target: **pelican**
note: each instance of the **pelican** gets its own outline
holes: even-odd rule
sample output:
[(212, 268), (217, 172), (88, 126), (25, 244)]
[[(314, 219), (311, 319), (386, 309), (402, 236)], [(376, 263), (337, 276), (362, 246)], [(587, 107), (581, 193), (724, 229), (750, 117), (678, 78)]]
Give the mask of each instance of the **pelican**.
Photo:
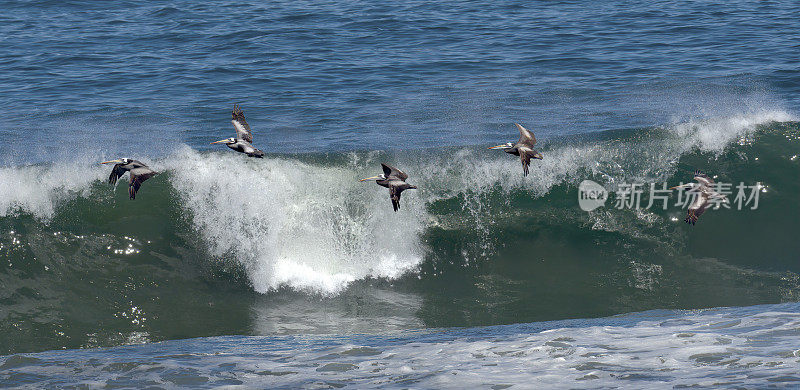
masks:
[(408, 178), (408, 175), (396, 168), (383, 163), (381, 165), (383, 169), (384, 173), (379, 175), (359, 180), (362, 182), (364, 181), (375, 180), (378, 185), (385, 187), (389, 189), (391, 201), (395, 212), (399, 210), (399, 202), (401, 194), (404, 190), (411, 189), (417, 189), (417, 187), (409, 184), (404, 181)]
[(212, 144), (223, 143), (230, 148), (238, 152), (245, 153), (250, 157), (263, 158), (264, 154), (261, 150), (257, 149), (252, 145), (253, 137), (249, 126), (246, 121), (242, 111), (238, 105), (234, 105), (231, 122), (236, 130), (236, 138), (233, 137), (210, 143)]
[(699, 170), (696, 170), (693, 178), (698, 183), (689, 183), (669, 188), (671, 189), (686, 190), (697, 195), (691, 205), (687, 208), (687, 217), (683, 220), (687, 223), (694, 225), (705, 211), (710, 203), (712, 199), (718, 199), (727, 204), (729, 201), (725, 195), (721, 194), (713, 189), (715, 183), (713, 179)]
[(103, 162), (100, 164), (108, 164), (115, 163), (114, 167), (109, 177), (109, 183), (115, 184), (119, 178), (127, 172), (130, 172), (129, 179), (129, 193), (130, 199), (135, 199), (136, 194), (143, 182), (157, 174), (157, 173), (140, 161), (125, 158)]
[(531, 158), (542, 160), (543, 156), (532, 147), (537, 143), (534, 134), (519, 124), (515, 124), (520, 133), (520, 137), (516, 144), (509, 142), (504, 144), (491, 147), (488, 149), (499, 149), (503, 150), (507, 153), (521, 157), (520, 158), (522, 163), (524, 176), (527, 176), (529, 172), (529, 165)]

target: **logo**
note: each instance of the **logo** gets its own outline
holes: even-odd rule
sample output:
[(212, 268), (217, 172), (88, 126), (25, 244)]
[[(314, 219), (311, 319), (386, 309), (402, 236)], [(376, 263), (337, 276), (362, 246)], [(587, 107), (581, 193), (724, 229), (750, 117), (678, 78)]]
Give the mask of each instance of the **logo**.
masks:
[(581, 209), (588, 212), (605, 205), (605, 203), (608, 197), (608, 192), (602, 185), (590, 180), (583, 180), (578, 187), (578, 202)]

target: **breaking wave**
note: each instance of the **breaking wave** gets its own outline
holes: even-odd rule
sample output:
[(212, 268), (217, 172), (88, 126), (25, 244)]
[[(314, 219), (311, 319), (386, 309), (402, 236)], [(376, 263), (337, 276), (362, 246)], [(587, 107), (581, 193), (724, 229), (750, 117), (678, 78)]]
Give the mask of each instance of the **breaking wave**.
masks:
[[(9, 219), (25, 216), (46, 224), (59, 219), (75, 221), (84, 217), (74, 211), (77, 201), (88, 202), (81, 212), (92, 213), (113, 203), (115, 212), (132, 217), (143, 209), (176, 208), (155, 217), (179, 215), (187, 221), (187, 231), (175, 234), (196, 243), (196, 256), (206, 256), (212, 261), (232, 262), (244, 270), (253, 289), (263, 293), (285, 287), (295, 290), (323, 294), (337, 294), (355, 280), (374, 278), (394, 279), (418, 271), (427, 258), (435, 257), (442, 243), (430, 237), (431, 229), (472, 232), (477, 239), (473, 253), (462, 253), (464, 259), (488, 258), (499, 243), (493, 233), (514, 216), (527, 211), (511, 204), (519, 199), (538, 199), (553, 206), (545, 215), (561, 217), (566, 225), (577, 223), (565, 216), (575, 213), (575, 201), (562, 201), (564, 191), (587, 177), (607, 184), (625, 180), (668, 180), (681, 170), (689, 172), (696, 167), (712, 170), (719, 168), (730, 177), (744, 178), (746, 172), (724, 172), (740, 160), (752, 158), (742, 148), (760, 134), (783, 139), (782, 149), (797, 147), (795, 118), (787, 112), (777, 110), (683, 122), (667, 126), (573, 138), (554, 139), (541, 142), (545, 159), (537, 162), (528, 177), (523, 177), (517, 159), (478, 147), (417, 150), (404, 153), (381, 151), (315, 155), (276, 155), (260, 160), (243, 158), (235, 153), (197, 151), (185, 145), (166, 158), (146, 161), (155, 169), (167, 172), (144, 184), (141, 199), (129, 204), (122, 191), (112, 192), (104, 182), (108, 168), (89, 161), (65, 164), (2, 167), (0, 173), (0, 217)], [(399, 213), (392, 212), (386, 190), (371, 183), (361, 183), (357, 179), (378, 173), (380, 161), (392, 162), (410, 174), (410, 181), (421, 190), (404, 192)], [(593, 228), (621, 230), (619, 216), (606, 211), (591, 215)], [(164, 224), (156, 218), (146, 223)], [(550, 192), (555, 188), (562, 188), (557, 195)]]

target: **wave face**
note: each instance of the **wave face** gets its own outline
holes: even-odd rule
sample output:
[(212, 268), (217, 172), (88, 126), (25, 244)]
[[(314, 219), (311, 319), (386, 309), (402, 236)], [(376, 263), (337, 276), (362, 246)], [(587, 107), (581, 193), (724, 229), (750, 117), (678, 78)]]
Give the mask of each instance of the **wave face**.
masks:
[[(23, 348), (83, 347), (223, 333), (262, 334), (333, 331), (324, 321), (309, 330), (307, 318), (354, 317), (353, 331), (370, 331), (376, 315), (397, 318), (390, 328), (485, 325), (604, 315), (663, 307), (687, 308), (770, 303), (796, 299), (800, 290), (796, 257), (800, 250), (795, 240), (800, 146), (799, 125), (791, 114), (778, 109), (707, 118), (659, 127), (548, 140), (541, 145), (544, 156), (524, 178), (517, 158), (479, 147), (458, 147), (398, 152), (354, 152), (333, 154), (271, 155), (261, 161), (226, 152), (200, 152), (184, 146), (165, 158), (142, 159), (161, 174), (145, 183), (136, 201), (126, 200), (126, 192), (105, 183), (108, 167), (82, 162), (0, 168), (1, 181), (12, 184), (0, 190), (0, 300), (5, 310), (0, 346), (8, 352)], [(685, 210), (618, 210), (610, 204), (588, 213), (577, 208), (577, 184), (588, 178), (611, 188), (621, 182), (687, 182), (698, 167), (729, 182), (765, 185), (758, 210), (722, 210), (707, 213), (694, 228), (682, 223)], [(393, 213), (386, 189), (357, 179), (378, 174), (381, 161), (401, 166), (420, 189), (403, 193), (400, 212)], [(292, 305), (304, 306), (306, 321), (289, 312)]]
[(201, 387), (243, 386), (249, 388), (272, 387), (355, 387), (472, 388), (480, 387), (593, 388), (691, 387), (734, 388), (794, 387), (800, 379), (796, 336), (800, 320), (800, 306), (792, 303), (743, 308), (691, 311), (653, 311), (592, 320), (573, 320), (476, 328), (410, 332), (398, 335), (330, 337), (213, 337), (93, 351), (56, 351), (0, 358), (0, 372), (14, 373), (0, 383), (21, 386), (112, 386), (131, 387), (162, 386)]

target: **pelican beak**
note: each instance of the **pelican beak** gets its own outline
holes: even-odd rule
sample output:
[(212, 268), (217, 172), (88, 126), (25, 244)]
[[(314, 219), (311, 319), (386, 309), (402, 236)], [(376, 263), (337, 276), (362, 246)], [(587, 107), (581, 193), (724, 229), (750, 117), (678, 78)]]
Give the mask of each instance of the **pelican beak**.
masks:
[(507, 146), (506, 144), (500, 144), (502, 145), (492, 146), (494, 147), (490, 147), (487, 149), (498, 149), (503, 148)]
[(225, 140), (221, 140), (210, 143), (210, 144), (214, 144), (223, 143), (227, 141), (227, 139), (223, 139)]
[(371, 177), (358, 180), (361, 182), (365, 181), (374, 180), (380, 179), (380, 176), (375, 176)]
[(108, 164), (113, 163), (115, 164), (124, 162), (120, 159), (115, 159), (117, 160), (113, 160), (100, 163), (103, 164)]
[(680, 186), (673, 186), (675, 187), (671, 187), (668, 189), (672, 190), (676, 189)]

